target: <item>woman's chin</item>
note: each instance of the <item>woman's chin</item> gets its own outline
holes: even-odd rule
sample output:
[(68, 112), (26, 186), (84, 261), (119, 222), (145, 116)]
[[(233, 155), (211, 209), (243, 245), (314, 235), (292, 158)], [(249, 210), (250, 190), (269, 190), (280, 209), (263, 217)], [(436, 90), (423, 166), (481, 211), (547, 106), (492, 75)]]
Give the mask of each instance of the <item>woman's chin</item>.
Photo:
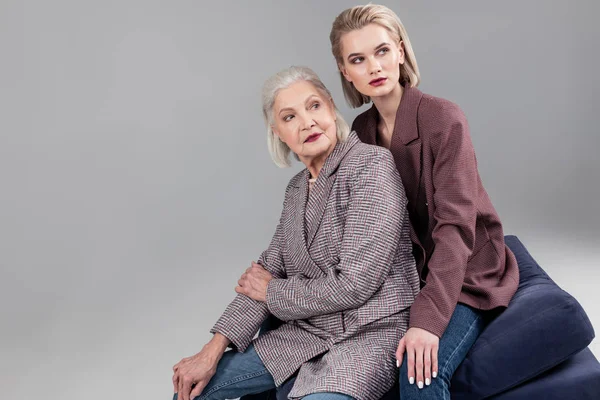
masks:
[(376, 97), (380, 97), (388, 95), (392, 90), (392, 88), (386, 87), (389, 85), (385, 85), (381, 87), (369, 87), (363, 94), (371, 98)]
[(322, 143), (316, 144), (316, 143), (311, 147), (305, 147), (302, 152), (299, 156), (300, 158), (309, 159), (313, 159), (320, 158), (326, 155), (330, 149), (330, 145), (327, 143)]

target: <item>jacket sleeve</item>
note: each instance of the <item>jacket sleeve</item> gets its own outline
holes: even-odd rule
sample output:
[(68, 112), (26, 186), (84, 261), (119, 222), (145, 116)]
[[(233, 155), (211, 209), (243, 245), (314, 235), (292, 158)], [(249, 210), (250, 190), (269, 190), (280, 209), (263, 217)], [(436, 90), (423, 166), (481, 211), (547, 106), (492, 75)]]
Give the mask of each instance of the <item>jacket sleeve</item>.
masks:
[[(231, 341), (231, 347), (237, 348), (238, 351), (244, 352), (263, 322), (269, 314), (266, 303), (257, 301), (239, 293), (229, 305), (210, 331), (213, 334), (217, 332), (221, 333)], [(272, 274), (274, 278), (285, 278), (285, 270), (282, 257), (281, 249), (281, 245), (283, 234), (283, 228), (282, 223), (285, 210), (285, 201), (282, 213), (274, 235), (270, 244), (266, 250), (262, 253), (257, 261), (261, 265)], [(288, 190), (286, 190), (286, 199), (287, 195)]]
[(376, 152), (360, 155), (352, 181), (351, 192), (338, 264), (327, 270), (326, 275), (318, 278), (306, 279), (296, 275), (288, 279), (274, 279), (270, 281), (267, 290), (267, 305), (270, 312), (283, 321), (309, 318), (313, 316), (327, 314), (358, 307), (366, 302), (379, 288), (388, 274), (398, 245), (406, 201), (406, 197), (391, 155), (387, 150), (381, 149)]
[(431, 148), (434, 158), (433, 173), (435, 226), (432, 232), (434, 250), (428, 263), (428, 272), (425, 285), (417, 296), (411, 308), (409, 326), (421, 328), (441, 337), (446, 329), (458, 301), (465, 276), (467, 263), (474, 249), (478, 191), (478, 175), (475, 155), (466, 119), (463, 113), (456, 104), (445, 102), (433, 105), (434, 116), (432, 125), (427, 127), (431, 130)]

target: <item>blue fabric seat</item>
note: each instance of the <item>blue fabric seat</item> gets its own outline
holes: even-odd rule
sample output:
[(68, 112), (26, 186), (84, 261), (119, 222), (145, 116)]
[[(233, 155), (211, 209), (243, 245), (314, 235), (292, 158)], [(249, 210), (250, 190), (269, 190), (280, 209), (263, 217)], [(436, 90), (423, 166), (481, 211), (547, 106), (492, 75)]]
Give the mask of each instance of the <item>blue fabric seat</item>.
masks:
[[(489, 398), (503, 400), (566, 399), (600, 400), (600, 365), (590, 350), (586, 348), (594, 337), (594, 330), (588, 317), (578, 302), (558, 286), (537, 263), (516, 236), (505, 236), (506, 243), (516, 256), (520, 272), (520, 281), (518, 290), (508, 307), (488, 325), (455, 373), (451, 383), (451, 399), (470, 400)], [(285, 400), (293, 384), (292, 378), (275, 394), (278, 400)], [(397, 385), (384, 396), (384, 400), (397, 400), (399, 392)], [(262, 394), (255, 396), (245, 396), (243, 400), (266, 400), (266, 396)], [(262, 331), (273, 329), (271, 317), (263, 326)]]
[[(451, 390), (453, 399), (481, 399), (505, 392), (537, 377), (559, 364), (563, 366), (550, 375), (579, 376), (576, 370), (584, 361), (593, 367), (590, 373), (598, 375), (598, 363), (591, 353), (581, 353), (589, 344), (594, 337), (594, 331), (590, 321), (579, 303), (570, 295), (558, 287), (536, 262), (516, 236), (505, 236), (506, 243), (516, 256), (520, 272), (520, 282), (518, 290), (507, 309), (489, 324), (474, 345), (452, 379)], [(519, 393), (526, 393), (527, 383), (506, 398), (521, 398)], [(546, 380), (535, 382), (535, 390), (542, 390)], [(578, 359), (569, 359), (579, 353)], [(600, 399), (599, 391), (594, 399)], [(572, 363), (560, 364), (567, 360)], [(548, 390), (553, 390), (549, 385)]]
[(600, 365), (590, 350), (586, 348), (557, 366), (545, 372), (539, 376), (501, 394), (489, 398), (495, 400), (531, 400), (535, 399), (554, 400), (572, 399), (585, 400), (600, 399)]

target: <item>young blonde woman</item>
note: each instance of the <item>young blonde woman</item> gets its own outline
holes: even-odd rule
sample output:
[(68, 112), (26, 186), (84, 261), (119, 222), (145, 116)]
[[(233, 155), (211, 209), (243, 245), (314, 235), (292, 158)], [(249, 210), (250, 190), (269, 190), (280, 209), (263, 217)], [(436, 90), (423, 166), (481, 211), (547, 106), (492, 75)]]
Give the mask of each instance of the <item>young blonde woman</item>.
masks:
[(452, 102), (423, 93), (417, 88), (420, 78), (417, 62), (406, 31), (397, 15), (385, 6), (369, 4), (345, 10), (333, 22), (330, 38), (333, 53), (339, 69), (344, 93), (351, 106), (356, 107), (372, 102), (373, 106), (355, 119), (352, 128), (363, 142), (388, 148), (392, 153), (406, 191), (411, 225), (411, 236), (422, 288), (411, 308), (408, 332), (399, 342), (396, 356), (400, 367), (400, 396), (402, 400), (421, 399), (450, 399), (449, 381), (484, 327), (484, 322), (489, 310), (501, 310), (507, 306), (518, 287), (519, 275), (515, 257), (505, 245), (500, 220), (481, 182), (466, 119), (460, 108)]

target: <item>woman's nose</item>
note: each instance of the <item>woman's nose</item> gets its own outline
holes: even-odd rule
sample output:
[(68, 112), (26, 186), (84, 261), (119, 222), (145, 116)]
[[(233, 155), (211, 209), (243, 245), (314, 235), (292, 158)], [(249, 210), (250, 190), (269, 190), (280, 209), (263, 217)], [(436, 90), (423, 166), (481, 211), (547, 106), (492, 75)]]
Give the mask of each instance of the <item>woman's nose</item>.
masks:
[(308, 130), (310, 130), (313, 126), (317, 125), (316, 124), (313, 118), (307, 115), (303, 117), (302, 118), (302, 125), (303, 129)]
[(381, 66), (377, 59), (371, 58), (369, 60), (369, 70), (371, 74), (375, 74), (381, 72)]

